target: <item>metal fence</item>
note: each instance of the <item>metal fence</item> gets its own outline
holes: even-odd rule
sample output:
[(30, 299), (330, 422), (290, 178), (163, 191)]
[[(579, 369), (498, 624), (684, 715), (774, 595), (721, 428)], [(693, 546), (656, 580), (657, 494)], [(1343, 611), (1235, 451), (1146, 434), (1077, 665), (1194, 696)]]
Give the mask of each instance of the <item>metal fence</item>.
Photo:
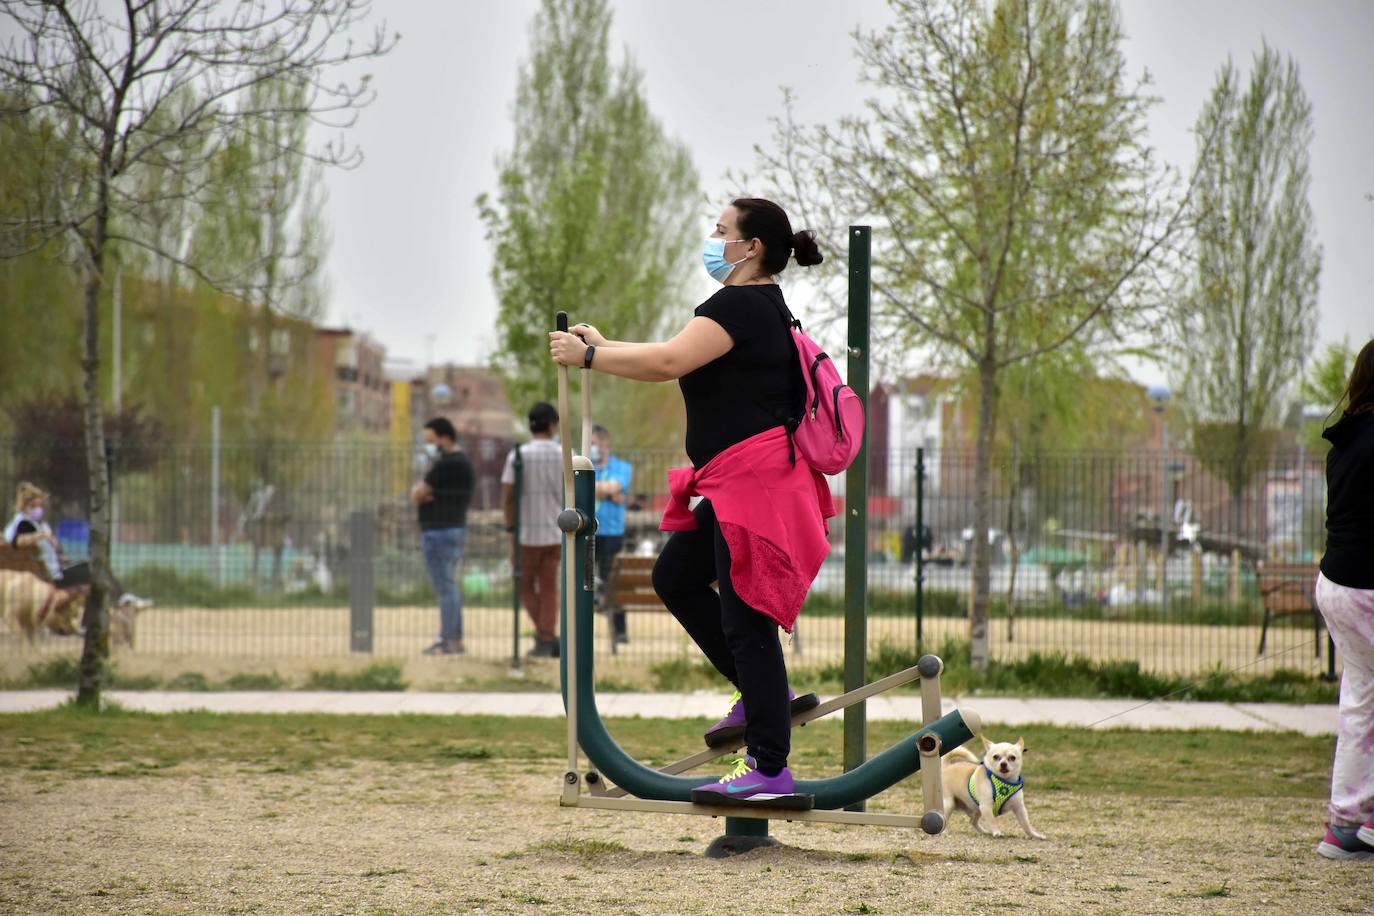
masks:
[[(1218, 668), (1261, 672), (1282, 668), (1316, 673), (1327, 665), (1325, 639), (1314, 639), (1311, 615), (1288, 615), (1270, 623), (1264, 654), (1258, 652), (1265, 615), (1256, 584), (1257, 562), (1310, 562), (1321, 556), (1324, 471), (1318, 458), (1296, 455), (1234, 470), (1184, 453), (994, 455), (990, 480), (991, 654), (998, 660), (1056, 651), (1101, 661), (1131, 658), (1153, 673), (1192, 674)], [(132, 652), (253, 657), (371, 654), (391, 659), (417, 653), (435, 637), (439, 613), (424, 570), (414, 512), (404, 494), (424, 468), (422, 455), (392, 445), (184, 445), (126, 442), (115, 456), (114, 570), (124, 588), (156, 602), (137, 619)], [(975, 484), (974, 455), (964, 450), (870, 453), (868, 533), (868, 628), (870, 647), (935, 647), (966, 639)], [(469, 656), (508, 659), (515, 635), (526, 649), (533, 639), (529, 621), (512, 603), (510, 540), (501, 519), (495, 470), (479, 475), (459, 579), (464, 593), (465, 641)], [(48, 517), (61, 519), (64, 550), (72, 559), (84, 555), (84, 464), (81, 444), (0, 442), (0, 483), (32, 480), (54, 493)], [(796, 664), (837, 662), (843, 653), (844, 511), (831, 522), (832, 551), (812, 589), (789, 652)], [(625, 550), (655, 555), (663, 539), (656, 525), (666, 497), (666, 469), (683, 461), (679, 453), (633, 450), (619, 453), (635, 468)], [(597, 650), (607, 663), (657, 661), (695, 651), (666, 612), (631, 612), (628, 643), (612, 651), (608, 626), (599, 622)], [(45, 635), (32, 644), (13, 630), (0, 631), (0, 652), (69, 651), (76, 639)], [(832, 486), (842, 508), (844, 485), (837, 477)]]

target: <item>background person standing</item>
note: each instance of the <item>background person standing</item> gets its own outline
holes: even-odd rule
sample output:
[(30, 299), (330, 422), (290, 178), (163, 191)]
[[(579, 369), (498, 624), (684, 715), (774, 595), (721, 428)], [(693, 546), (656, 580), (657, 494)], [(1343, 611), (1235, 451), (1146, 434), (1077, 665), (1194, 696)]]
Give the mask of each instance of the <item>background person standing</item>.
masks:
[(426, 451), (431, 457), (431, 465), (423, 479), (412, 488), (410, 496), (418, 511), (422, 549), (428, 574), (439, 602), (440, 626), (437, 641), (423, 652), (430, 655), (463, 654), (462, 593), (455, 573), (461, 559), (466, 537), (466, 517), (472, 493), (474, 476), (472, 466), (466, 454), (457, 447), (455, 428), (447, 418), (438, 417), (428, 421), (423, 428)]
[(558, 626), (558, 577), (561, 555), (562, 533), (557, 526), (557, 517), (563, 508), (563, 458), (557, 439), (559, 417), (556, 409), (548, 402), (538, 402), (529, 410), (528, 419), (532, 440), (509, 452), (501, 477), (505, 518), (508, 527), (515, 524), (515, 451), (519, 450), (522, 462), (519, 527), (520, 573), (519, 587), (522, 602), (534, 625), (536, 638), (530, 657), (559, 657)]
[[(625, 534), (626, 510), (632, 485), (633, 471), (629, 463), (612, 454), (610, 432), (599, 423), (592, 427), (590, 458), (596, 469), (596, 501), (595, 515), (597, 522), (595, 541), (597, 574), (602, 586), (602, 601), (606, 600), (605, 588), (609, 580), (614, 558), (622, 550)], [(624, 609), (611, 609), (613, 642), (617, 644), (629, 643)]]

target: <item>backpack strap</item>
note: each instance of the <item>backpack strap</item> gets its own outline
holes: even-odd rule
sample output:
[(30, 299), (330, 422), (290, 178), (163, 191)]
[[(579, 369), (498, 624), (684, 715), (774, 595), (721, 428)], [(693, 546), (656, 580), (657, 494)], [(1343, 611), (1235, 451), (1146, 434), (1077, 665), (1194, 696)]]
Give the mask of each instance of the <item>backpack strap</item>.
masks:
[[(802, 326), (785, 305), (780, 303), (761, 289), (755, 289), (756, 293), (764, 298), (775, 310), (784, 323), (784, 330), (794, 355), (790, 401), (794, 405), (800, 403), (805, 411), (805, 400), (804, 389), (798, 390), (799, 383), (804, 385), (804, 380), (800, 380), (800, 362), (792, 335), (792, 329), (802, 330)], [(789, 447), (789, 464), (796, 465), (796, 451), (794, 435), (801, 422), (801, 418), (779, 413), (777, 410), (763, 403), (753, 395), (753, 386), (742, 384), (742, 389), (750, 393), (750, 398), (760, 409), (779, 420), (786, 430)]]

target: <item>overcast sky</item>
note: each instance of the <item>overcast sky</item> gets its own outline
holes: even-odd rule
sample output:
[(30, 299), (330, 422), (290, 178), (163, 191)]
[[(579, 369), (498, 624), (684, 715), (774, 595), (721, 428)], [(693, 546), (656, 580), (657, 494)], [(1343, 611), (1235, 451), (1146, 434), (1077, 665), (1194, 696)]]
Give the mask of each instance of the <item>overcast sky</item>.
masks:
[[(374, 7), (403, 38), (390, 56), (371, 65), (378, 97), (351, 134), (367, 156), (359, 170), (329, 174), (329, 222), (335, 237), (329, 267), (333, 298), (330, 321), (359, 327), (380, 339), (394, 357), (482, 363), (494, 342), (495, 300), (489, 280), (490, 254), (473, 200), (495, 186), (495, 157), (512, 145), (511, 109), (518, 67), (528, 54), (528, 25), (538, 6), (536, 0), (433, 2), (388, 0)], [(1374, 335), (1374, 201), (1374, 56), (1374, 3), (1369, 0), (1124, 0), (1125, 51), (1131, 72), (1151, 71), (1161, 101), (1152, 114), (1150, 139), (1164, 159), (1184, 169), (1194, 160), (1192, 125), (1228, 53), (1246, 70), (1263, 39), (1295, 58), (1314, 110), (1311, 200), (1322, 250), (1319, 335), (1322, 342), (1348, 337), (1357, 345)], [(883, 0), (762, 0), (684, 3), (665, 0), (614, 1), (613, 60), (627, 50), (643, 69), (648, 103), (669, 133), (688, 144), (708, 196), (726, 202), (725, 169), (750, 169), (753, 145), (770, 142), (769, 118), (780, 111), (780, 85), (796, 91), (799, 119), (813, 123), (858, 110), (867, 92), (858, 82), (851, 31), (887, 23), (891, 14)], [(1143, 366), (1134, 371), (1144, 381), (1156, 381), (1160, 371)], [(702, 235), (708, 232), (716, 211), (702, 210)]]

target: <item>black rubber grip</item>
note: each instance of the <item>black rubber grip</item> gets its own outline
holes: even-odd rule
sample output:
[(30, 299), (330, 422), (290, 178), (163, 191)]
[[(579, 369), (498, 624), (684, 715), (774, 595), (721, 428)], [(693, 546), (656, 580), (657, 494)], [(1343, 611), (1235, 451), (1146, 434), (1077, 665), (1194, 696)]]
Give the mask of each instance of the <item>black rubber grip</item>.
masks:
[(557, 312), (555, 317), (556, 325), (556, 330), (563, 332), (568, 332), (568, 314), (564, 311)]

